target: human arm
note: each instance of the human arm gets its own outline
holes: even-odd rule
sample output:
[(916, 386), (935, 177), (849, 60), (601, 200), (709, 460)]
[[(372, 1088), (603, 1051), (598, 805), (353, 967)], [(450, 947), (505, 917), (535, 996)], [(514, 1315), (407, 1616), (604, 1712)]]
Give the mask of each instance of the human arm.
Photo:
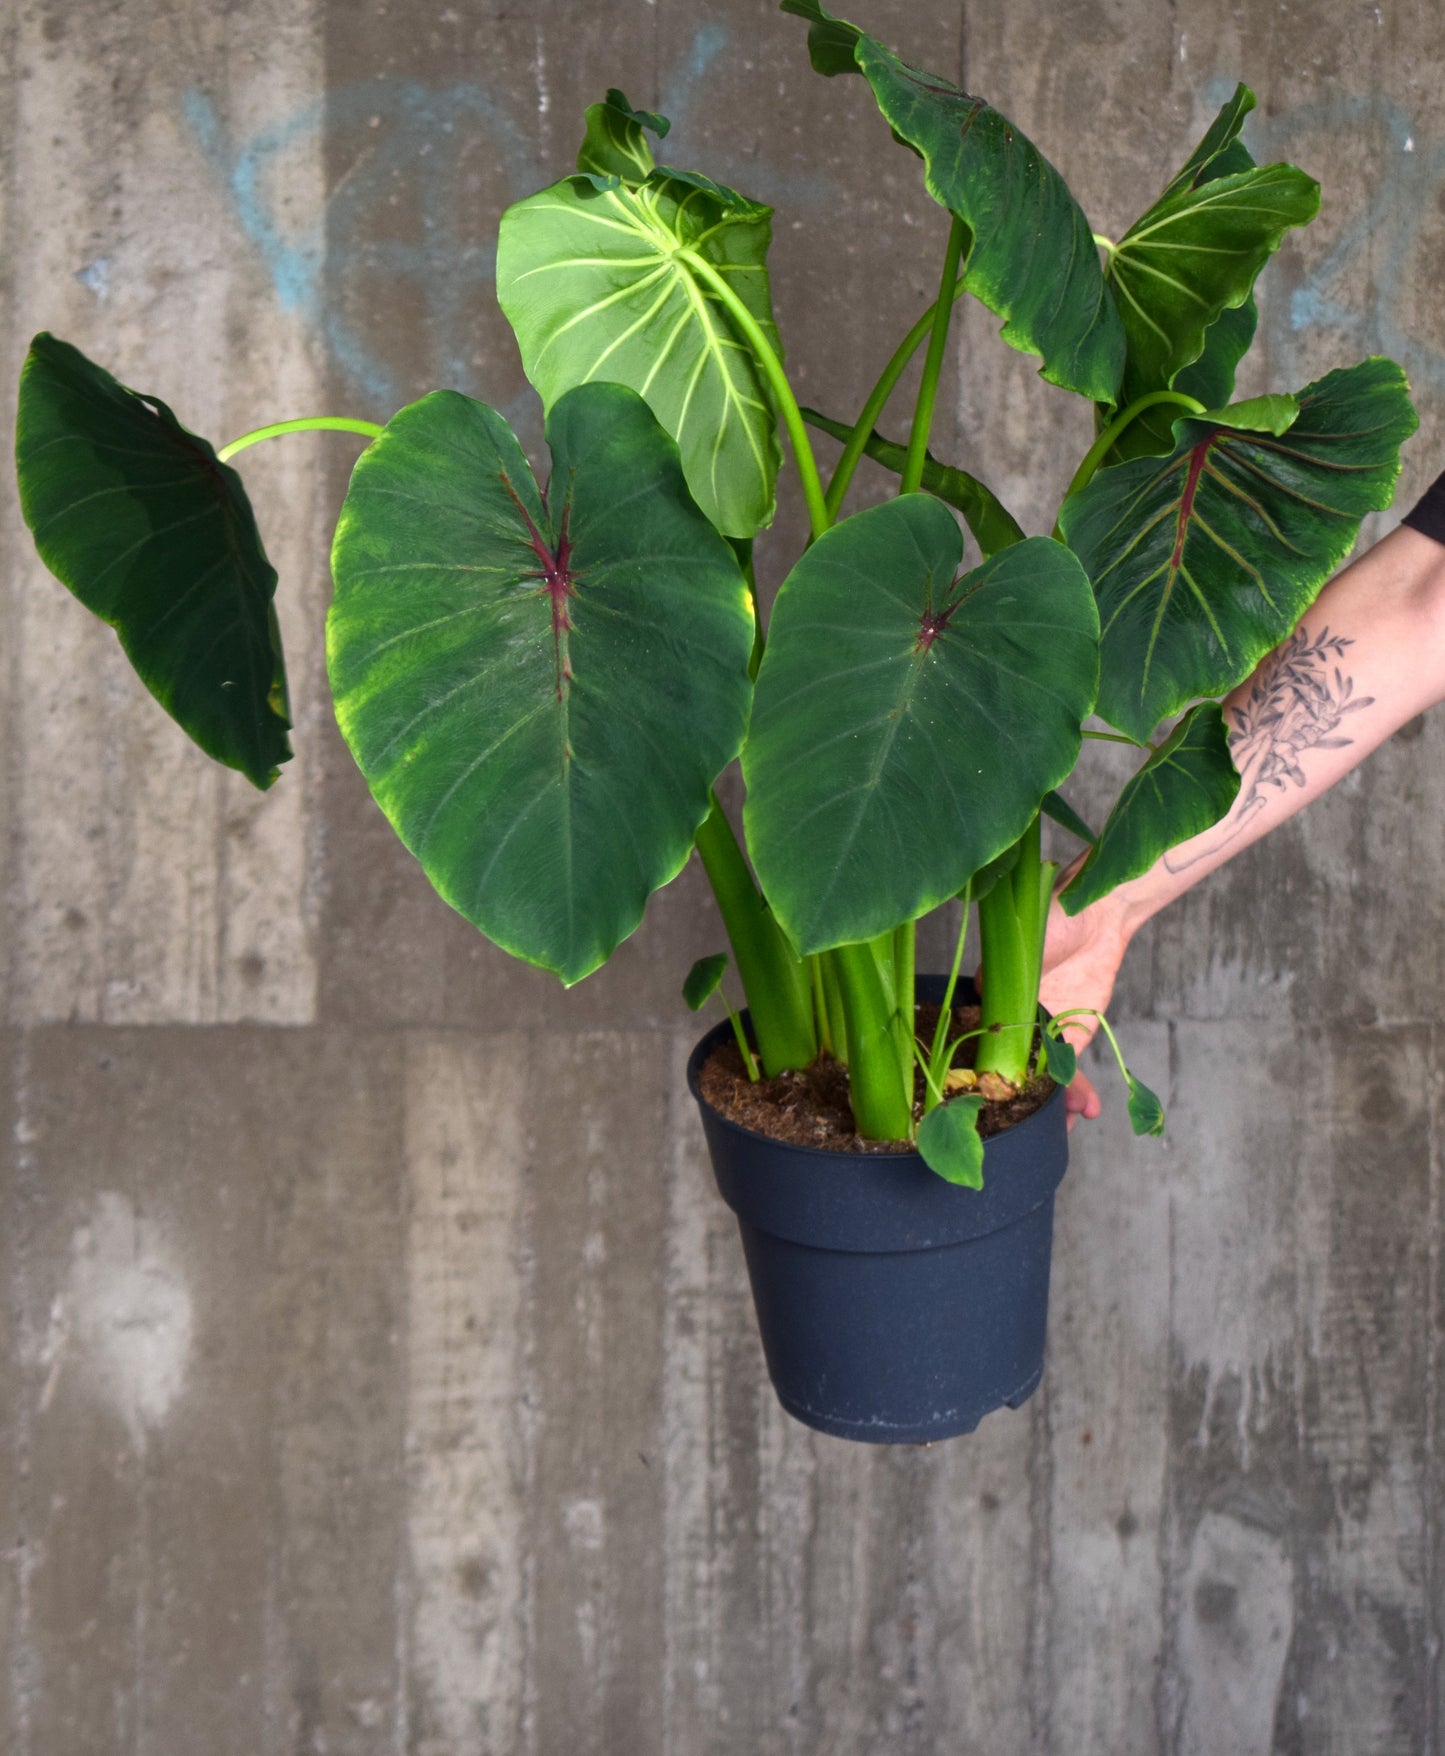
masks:
[[(1071, 918), (1054, 901), (1046, 939), (1041, 1001), (1053, 1013), (1076, 1007), (1106, 1009), (1123, 956), (1138, 927), (1193, 885), (1330, 788), (1409, 719), (1445, 698), (1445, 482), (1443, 477), (1406, 522), (1330, 581), (1293, 633), (1223, 703), (1231, 751), (1241, 775), (1240, 791), (1229, 813), (1208, 831), (1167, 851), (1151, 869)], [(1082, 1075), (1069, 1090), (1070, 1120), (1101, 1113), (1094, 1089)], [(1076, 1048), (1093, 1034), (1092, 1019), (1068, 1027)]]

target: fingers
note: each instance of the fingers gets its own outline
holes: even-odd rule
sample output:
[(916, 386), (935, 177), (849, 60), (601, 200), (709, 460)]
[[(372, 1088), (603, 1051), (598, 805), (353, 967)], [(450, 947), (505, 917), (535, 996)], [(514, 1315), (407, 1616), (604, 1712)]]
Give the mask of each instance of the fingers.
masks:
[(1065, 1091), (1067, 1127), (1070, 1132), (1080, 1119), (1095, 1120), (1102, 1114), (1102, 1102), (1092, 1082), (1082, 1073), (1078, 1073)]

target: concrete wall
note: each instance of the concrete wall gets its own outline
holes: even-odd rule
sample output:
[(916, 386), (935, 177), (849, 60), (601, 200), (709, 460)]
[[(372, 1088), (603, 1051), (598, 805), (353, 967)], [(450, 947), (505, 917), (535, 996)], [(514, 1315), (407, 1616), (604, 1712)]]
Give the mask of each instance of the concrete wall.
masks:
[[(721, 934), (695, 871), (655, 899), (642, 933), (573, 994), (495, 954), (435, 898), (376, 812), (330, 724), (319, 659), (329, 524), (344, 489), (350, 442), (313, 437), (252, 452), (246, 468), (276, 563), (298, 715), (296, 762), (265, 799), (194, 752), (135, 684), (114, 643), (37, 566), (6, 488), (0, 758), (5, 1173), (0, 1208), (0, 1747), (16, 1756), (373, 1756), (1100, 1752), (1444, 1752), (1441, 1121), (1445, 714), (1410, 727), (1335, 794), (1177, 906), (1133, 952), (1118, 1011), (1130, 1049), (1172, 1109), (1167, 1143), (1133, 1141), (1114, 1091), (1062, 1191), (1047, 1382), (1025, 1409), (935, 1450), (855, 1448), (793, 1426), (767, 1391), (732, 1224), (713, 1193), (679, 1075), (692, 1029), (675, 998), (683, 970)], [(800, 390), (846, 412), (935, 281), (944, 227), (855, 82), (822, 83), (770, 0), (439, 1), (18, 0), (3, 12), (3, 397), (34, 329), (52, 327), (219, 439), (281, 414), (381, 414), (440, 382), (486, 396), (538, 433), (509, 334), (488, 302), (499, 208), (569, 167), (583, 105), (612, 83), (676, 119), (668, 154), (778, 204), (774, 294)], [(1445, 400), (1445, 111), (1436, 9), (1400, 0), (1158, 6), (1143, 0), (857, 0), (866, 25), (999, 103), (1059, 161), (1101, 231), (1125, 226), (1240, 75), (1262, 93), (1248, 138), (1322, 176), (1324, 216), (1268, 273), (1258, 380), (1289, 386), (1376, 349), (1403, 359), (1422, 406), (1402, 498), (1437, 471)], [(938, 434), (1040, 529), (1087, 434), (1087, 410), (1042, 387), (971, 315)]]

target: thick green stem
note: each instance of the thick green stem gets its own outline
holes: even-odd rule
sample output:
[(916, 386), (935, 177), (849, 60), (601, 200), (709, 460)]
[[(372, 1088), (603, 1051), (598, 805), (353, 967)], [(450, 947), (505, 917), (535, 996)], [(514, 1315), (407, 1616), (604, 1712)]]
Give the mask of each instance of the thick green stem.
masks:
[(1083, 458), (1066, 492), (1065, 499), (1082, 489), (1088, 483), (1120, 436), (1136, 417), (1152, 407), (1168, 403), (1175, 404), (1196, 415), (1206, 412), (1201, 402), (1180, 392), (1161, 390), (1144, 395), (1126, 407), (1098, 436)]
[(337, 431), (358, 434), (374, 439), (383, 431), (382, 426), (369, 421), (345, 417), (320, 416), (300, 418), (273, 423), (246, 433), (224, 446), (217, 454), (219, 461), (225, 462), (242, 450), (261, 441), (291, 433), (307, 431)]
[(896, 1007), (872, 945), (864, 943), (839, 947), (832, 953), (842, 989), (847, 1021), (851, 1097), (857, 1131), (866, 1138), (882, 1140), (908, 1140), (912, 1133), (912, 1056), (900, 1067), (895, 1026)]
[(725, 813), (714, 795), (711, 811), (696, 834), (696, 845), (719, 906), (748, 1003), (764, 1071), (770, 1077), (786, 1069), (806, 1067), (817, 1055), (808, 971), (804, 962), (793, 952), (759, 894)]
[(1016, 864), (979, 902), (983, 994), (981, 1003), (983, 1031), (976, 1064), (979, 1072), (995, 1072), (1017, 1086), (1026, 1078), (1033, 1041), (1048, 895), (1045, 866), (1040, 856), (1041, 834), (1037, 816), (1021, 838)]
[(935, 303), (928, 349), (917, 399), (906, 459), (900, 485), (900, 494), (916, 492), (921, 484), (938, 384), (941, 373), (952, 309), (951, 292), (956, 283), (967, 227), (955, 216), (951, 223), (938, 297)]
[(817, 954), (817, 961), (820, 967), (828, 1034), (832, 1039), (832, 1054), (846, 1067), (848, 1060), (847, 1021), (835, 955), (831, 950)]
[(773, 344), (752, 313), (723, 276), (704, 257), (687, 251), (679, 253), (692, 270), (706, 281), (748, 341), (756, 361), (767, 380), (777, 408), (787, 428), (799, 473), (814, 539), (823, 534), (833, 521), (826, 505), (815, 458), (799, 406)]
[[(913, 356), (934, 327), (937, 305), (935, 301), (918, 319), (895, 350), (866, 401), (834, 469), (827, 492), (826, 503), (831, 518), (836, 519), (860, 459), (892, 393)], [(957, 301), (964, 289), (959, 280), (951, 290), (950, 304)]]

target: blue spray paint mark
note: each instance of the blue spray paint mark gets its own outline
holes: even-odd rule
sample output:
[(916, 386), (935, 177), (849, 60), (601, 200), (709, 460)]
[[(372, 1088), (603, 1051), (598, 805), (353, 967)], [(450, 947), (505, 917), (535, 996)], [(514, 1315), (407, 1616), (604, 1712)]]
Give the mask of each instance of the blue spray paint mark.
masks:
[[(1421, 151), (1421, 135), (1407, 112), (1387, 97), (1375, 94), (1323, 100), (1282, 116), (1262, 119), (1257, 111), (1246, 121), (1245, 136), (1261, 163), (1285, 156), (1309, 169), (1314, 161), (1326, 169), (1340, 138), (1378, 125), (1394, 149), (1369, 199), (1325, 257), (1309, 271), (1272, 327), (1282, 357), (1300, 355), (1305, 338), (1331, 334), (1349, 342), (1351, 349), (1385, 353), (1399, 361), (1414, 382), (1445, 389), (1445, 355), (1403, 324), (1427, 222), (1437, 219), (1439, 194), (1445, 186), (1445, 145)], [(1217, 79), (1206, 88), (1210, 102), (1220, 106), (1233, 94), (1233, 82)]]
[[(406, 282), (415, 286), (425, 332), (433, 338), (432, 381), (481, 395), (470, 353), (477, 290), (494, 282), (496, 229), (468, 237), (458, 228), (460, 153), (482, 133), (502, 170), (509, 200), (537, 190), (544, 178), (530, 113), (523, 123), (510, 106), (473, 82), (435, 90), (414, 82), (380, 79), (337, 90), (238, 145), (230, 140), (210, 100), (198, 90), (185, 95), (185, 116), (203, 152), (227, 189), (236, 217), (263, 261), (281, 307), (323, 336), (331, 356), (378, 414), (396, 407), (403, 394), (393, 371), (327, 294), (327, 282), (367, 291)], [(328, 198), (320, 220), (301, 231), (284, 225), (267, 193), (270, 177), (286, 152), (320, 153), (326, 138), (344, 130), (365, 131), (373, 138)], [(675, 147), (710, 68), (732, 41), (726, 26), (712, 22), (697, 29), (688, 51), (664, 84), (661, 107), (677, 124), (667, 143)], [(709, 155), (709, 171), (766, 199), (815, 208), (835, 203), (836, 187), (826, 178), (777, 174), (766, 167)], [(377, 239), (374, 221), (404, 191), (416, 242)]]

